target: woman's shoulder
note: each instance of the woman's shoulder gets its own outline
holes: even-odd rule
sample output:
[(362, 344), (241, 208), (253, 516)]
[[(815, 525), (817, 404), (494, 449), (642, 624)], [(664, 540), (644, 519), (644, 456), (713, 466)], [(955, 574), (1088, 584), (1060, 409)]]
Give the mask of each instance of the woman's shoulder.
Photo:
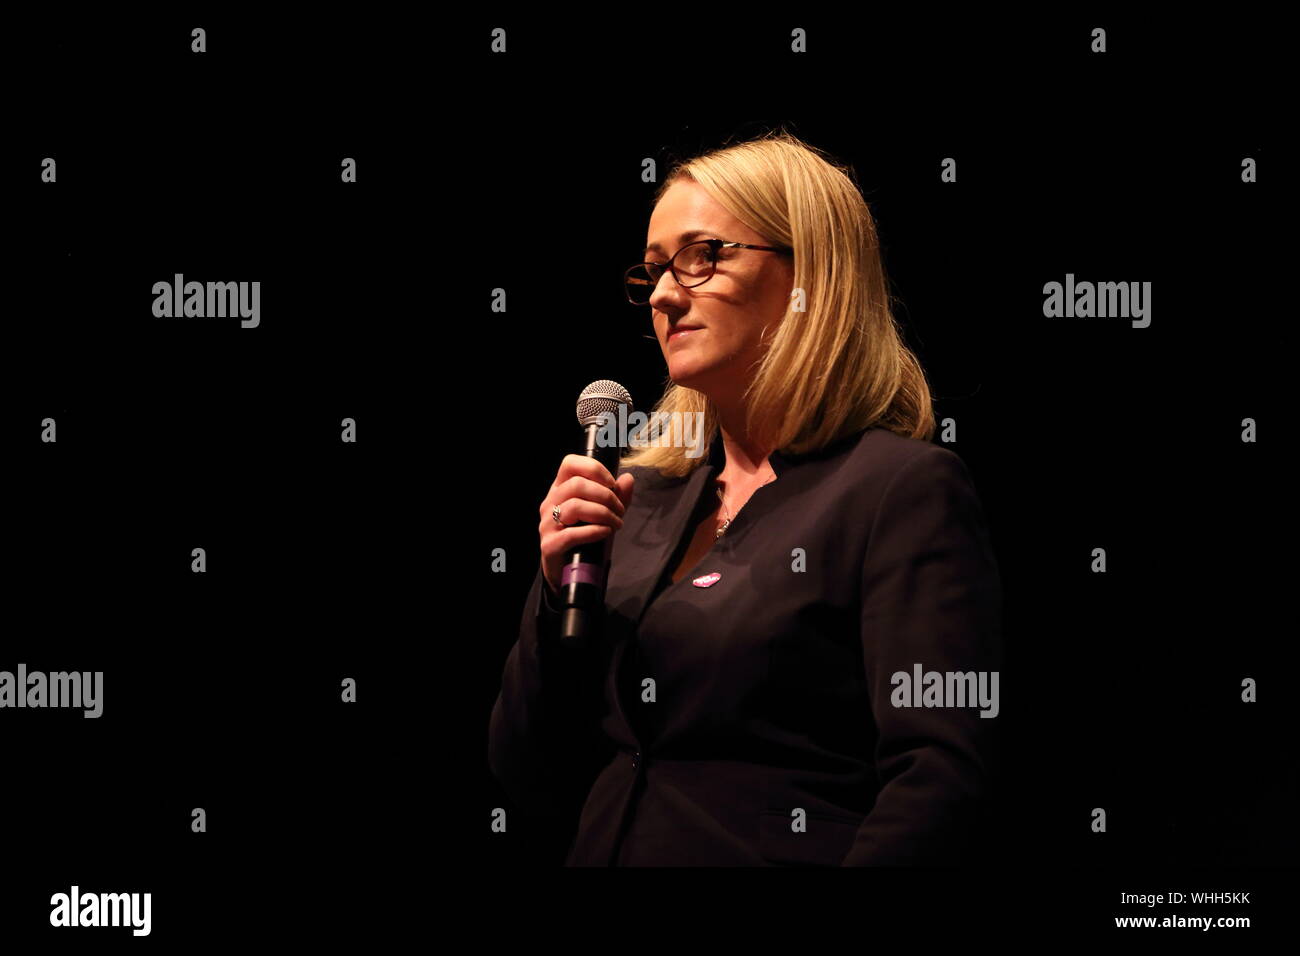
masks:
[(930, 461), (947, 456), (957, 457), (952, 451), (929, 440), (907, 436), (879, 426), (872, 426), (834, 442), (820, 455), (811, 457), (831, 458), (847, 466), (850, 471), (865, 471), (875, 474), (891, 474), (921, 459)]
[(922, 461), (929, 463), (947, 458), (957, 458), (957, 454), (947, 447), (926, 439), (908, 436), (880, 427), (871, 427), (859, 435), (852, 452), (860, 461), (872, 463), (878, 467), (884, 465), (897, 470)]
[(879, 427), (872, 427), (857, 435), (849, 442), (839, 460), (835, 480), (845, 486), (853, 496), (878, 501), (893, 485), (896, 491), (900, 484), (906, 484), (919, 491), (937, 491), (947, 485), (973, 485), (970, 472), (959, 454), (947, 446), (925, 439), (907, 436)]
[(881, 429), (873, 429), (854, 450), (856, 461), (853, 472), (864, 477), (860, 499), (873, 513), (885, 506), (895, 510), (924, 509), (961, 515), (979, 507), (979, 492), (973, 475), (964, 458), (952, 448), (929, 440), (910, 437)]

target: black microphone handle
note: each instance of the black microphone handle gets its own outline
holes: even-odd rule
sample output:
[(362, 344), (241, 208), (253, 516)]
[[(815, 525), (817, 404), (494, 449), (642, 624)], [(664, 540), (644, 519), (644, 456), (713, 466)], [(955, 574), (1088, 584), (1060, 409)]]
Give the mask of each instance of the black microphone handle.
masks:
[[(580, 545), (570, 550), (566, 555), (560, 592), (562, 615), (560, 630), (561, 642), (570, 647), (583, 647), (601, 630), (605, 605), (604, 600), (613, 534), (600, 540)], [(598, 422), (585, 426), (585, 448), (581, 453), (598, 461), (616, 478), (621, 449), (618, 445), (600, 446), (596, 440), (602, 425)], [(580, 525), (588, 522), (575, 522)]]

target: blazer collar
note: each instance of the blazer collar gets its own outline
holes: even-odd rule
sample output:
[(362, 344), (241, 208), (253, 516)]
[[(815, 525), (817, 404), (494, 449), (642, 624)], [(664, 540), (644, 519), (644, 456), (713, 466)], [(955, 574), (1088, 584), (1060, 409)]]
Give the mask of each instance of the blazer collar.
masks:
[[(714, 433), (705, 462), (682, 478), (652, 481), (636, 492), (646, 504), (646, 521), (636, 529), (629, 528), (614, 539), (613, 559), (621, 564), (624, 572), (633, 583), (622, 597), (621, 610), (630, 621), (638, 622), (645, 612), (651, 593), (666, 570), (668, 562), (684, 535), (689, 534), (689, 523), (705, 496), (709, 495), (713, 480), (727, 464), (720, 430)], [(768, 458), (777, 477), (796, 465), (804, 456), (792, 456), (773, 451)], [(756, 509), (747, 505), (751, 517)]]
[[(608, 635), (614, 643), (614, 663), (610, 670), (609, 691), (617, 705), (619, 717), (631, 740), (637, 740), (635, 725), (628, 717), (616, 678), (630, 639), (635, 640), (636, 629), (647, 610), (654, 589), (668, 569), (668, 562), (684, 536), (690, 532), (690, 520), (709, 493), (713, 480), (725, 466), (726, 459), (720, 431), (715, 431), (706, 460), (682, 478), (664, 479), (643, 472), (643, 485), (636, 490), (644, 518), (635, 525), (630, 523), (614, 539), (612, 559), (617, 569), (605, 597), (610, 609), (617, 612), (618, 630)], [(789, 456), (773, 451), (768, 458), (778, 477), (806, 456)], [(740, 513), (747, 521), (764, 503), (760, 500), (749, 505)]]
[[(640, 622), (652, 592), (666, 570), (669, 559), (688, 530), (688, 524), (710, 489), (713, 480), (725, 466), (726, 458), (719, 430), (715, 431), (706, 461), (682, 478), (664, 479), (644, 475), (644, 484), (636, 492), (643, 505), (643, 520), (635, 527), (630, 525), (614, 537), (613, 560), (620, 565), (626, 585), (618, 595), (606, 595), (630, 622)], [(858, 432), (822, 452), (793, 455), (773, 451), (768, 458), (777, 477), (801, 464), (822, 456), (838, 454), (861, 436)], [(738, 518), (745, 525), (771, 503), (771, 490), (760, 487)], [(793, 487), (777, 483), (771, 486), (784, 496), (794, 493)]]

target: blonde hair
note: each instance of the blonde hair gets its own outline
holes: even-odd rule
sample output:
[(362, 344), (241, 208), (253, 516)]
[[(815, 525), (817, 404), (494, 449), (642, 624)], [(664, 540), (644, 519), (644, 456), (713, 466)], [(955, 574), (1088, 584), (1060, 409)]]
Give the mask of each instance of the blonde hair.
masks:
[[(806, 311), (795, 311), (791, 302), (774, 334), (763, 331), (764, 353), (744, 396), (749, 436), (763, 445), (790, 454), (806, 454), (873, 425), (907, 436), (930, 440), (936, 427), (930, 390), (919, 361), (904, 343), (893, 313), (873, 218), (849, 168), (837, 164), (783, 129), (752, 140), (720, 148), (675, 165), (652, 199), (655, 205), (676, 180), (691, 179), (729, 212), (772, 244), (793, 248), (795, 288), (804, 290)], [(717, 409), (704, 393), (670, 382), (649, 417), (665, 416), (665, 436), (655, 444), (637, 448), (621, 460), (620, 467), (653, 467), (665, 476), (682, 477), (709, 459), (707, 453), (688, 458), (680, 432), (682, 417), (703, 412), (703, 440), (708, 441), (718, 429)]]

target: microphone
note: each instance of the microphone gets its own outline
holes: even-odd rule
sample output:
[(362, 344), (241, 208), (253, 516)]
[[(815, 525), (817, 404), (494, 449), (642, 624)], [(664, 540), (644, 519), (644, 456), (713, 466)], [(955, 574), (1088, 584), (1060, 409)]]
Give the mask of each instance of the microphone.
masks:
[[(580, 545), (567, 552), (561, 578), (560, 599), (562, 615), (560, 633), (561, 642), (570, 647), (582, 647), (601, 629), (605, 607), (604, 601), (612, 535), (601, 540)], [(611, 380), (598, 380), (587, 386), (580, 395), (577, 404), (577, 418), (585, 433), (583, 454), (597, 460), (615, 477), (622, 447), (619, 443), (603, 446), (597, 443), (598, 434), (608, 415), (610, 423), (618, 420), (620, 406), (626, 406), (623, 421), (632, 413), (632, 399), (626, 388)], [(618, 442), (622, 441), (625, 436), (618, 434)]]

